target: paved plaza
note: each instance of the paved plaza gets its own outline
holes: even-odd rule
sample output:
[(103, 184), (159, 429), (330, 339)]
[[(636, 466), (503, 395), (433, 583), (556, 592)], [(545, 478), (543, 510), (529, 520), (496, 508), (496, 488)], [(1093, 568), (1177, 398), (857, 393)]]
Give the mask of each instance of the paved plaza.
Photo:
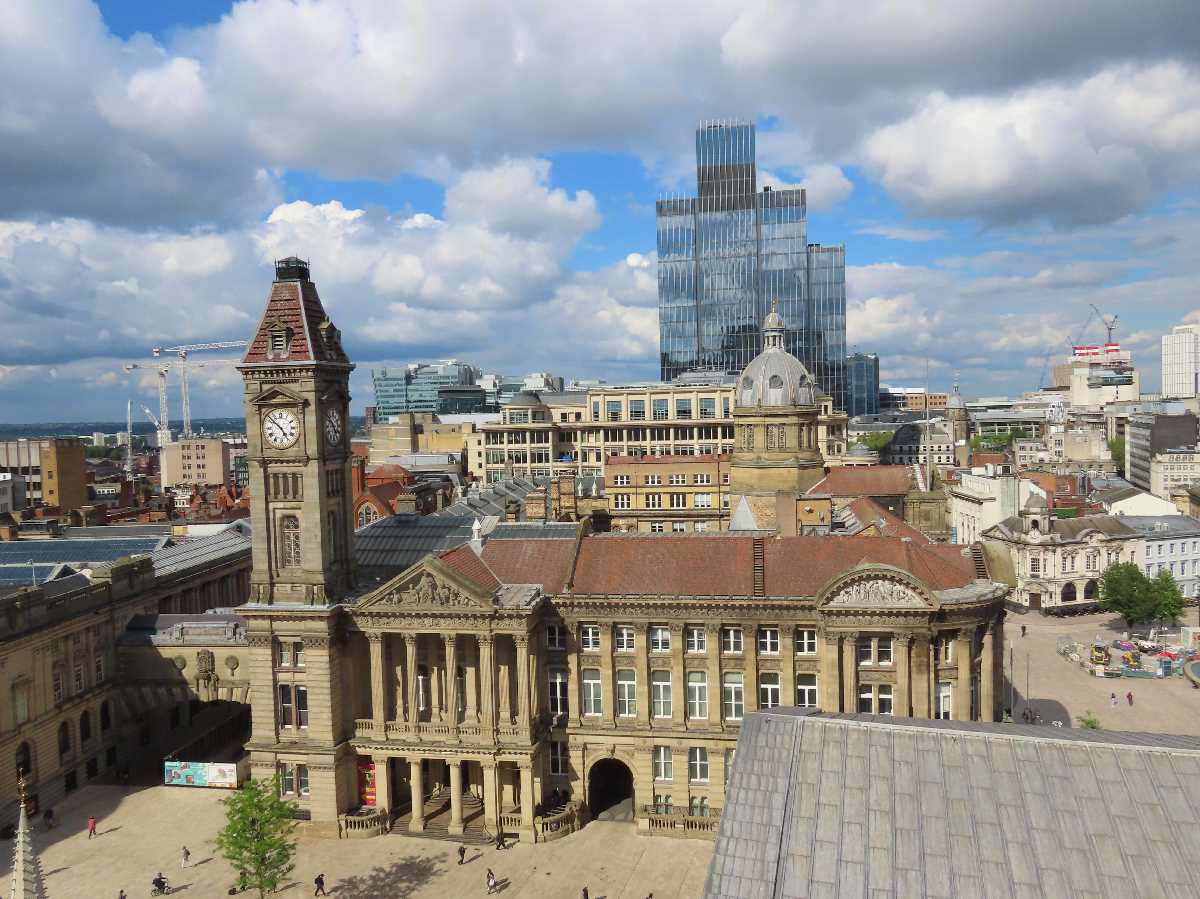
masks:
[[(712, 842), (637, 836), (632, 824), (593, 822), (580, 832), (550, 844), (517, 846), (505, 851), (469, 848), (466, 866), (456, 865), (455, 843), (397, 835), (358, 840), (301, 839), (298, 862), (284, 896), (312, 896), (314, 875), (325, 872), (328, 893), (341, 899), (443, 899), (486, 895), (485, 874), (490, 865), (500, 882), (500, 894), (506, 898), (577, 899), (586, 884), (592, 899), (644, 899), (652, 891), (656, 899), (691, 899), (701, 894), (713, 846)], [(55, 810), (60, 823), (48, 833), (35, 826), (35, 847), (39, 853), (50, 899), (114, 899), (123, 888), (131, 899), (149, 895), (151, 879), (160, 869), (180, 894), (190, 899), (225, 896), (233, 879), (227, 863), (214, 853), (211, 840), (223, 824), (222, 792), (161, 786), (130, 790), (115, 786), (88, 786)], [(0, 895), (7, 895), (13, 842), (0, 842)], [(97, 813), (99, 837), (89, 841), (85, 832), (89, 813)], [(183, 844), (191, 851), (191, 866), (179, 867)]]
[[(1046, 724), (1059, 719), (1067, 726), (1077, 727), (1076, 717), (1090, 710), (1098, 716), (1102, 729), (1169, 733), (1200, 736), (1200, 690), (1193, 688), (1190, 681), (1178, 675), (1167, 679), (1099, 678), (1055, 653), (1056, 639), (1065, 635), (1087, 645), (1098, 635), (1109, 642), (1126, 631), (1123, 619), (1109, 613), (1053, 618), (1032, 614), (1007, 616), (1006, 634), (1004, 704), (1009, 707), (1010, 655), (1015, 689), (1014, 719), (1020, 721), (1027, 692), (1032, 706)], [(1195, 621), (1196, 609), (1184, 610), (1189, 624)], [(1124, 695), (1131, 690), (1134, 695), (1134, 706), (1129, 706)], [(1110, 706), (1110, 694), (1117, 693), (1118, 706)], [(1021, 637), (1021, 624), (1027, 626), (1027, 636)]]

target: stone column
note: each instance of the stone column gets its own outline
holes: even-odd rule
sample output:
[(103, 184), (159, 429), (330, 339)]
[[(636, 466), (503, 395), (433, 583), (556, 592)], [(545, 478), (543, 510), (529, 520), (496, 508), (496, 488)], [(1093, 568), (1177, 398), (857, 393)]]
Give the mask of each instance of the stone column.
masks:
[(480, 719), (479, 715), (478, 688), (476, 680), (478, 676), (478, 643), (468, 642), (464, 647), (464, 657), (463, 661), (465, 694), (464, 698), (465, 710), (464, 720), (474, 723), (478, 723)]
[(743, 648), (745, 691), (745, 712), (749, 713), (758, 710), (758, 655), (757, 651), (758, 629), (758, 623), (753, 623), (745, 631)]
[(457, 680), (457, 634), (443, 635), (445, 650), (445, 667), (446, 671), (445, 684), (445, 691), (448, 719), (451, 723), (453, 731), (457, 733), (459, 722)]
[(532, 761), (523, 759), (519, 764), (520, 780), (521, 839), (528, 839), (531, 844), (535, 841), (534, 828), (534, 822), (535, 800), (534, 795)]
[[(818, 682), (818, 703), (821, 710), (830, 713), (841, 712), (840, 657), (839, 638), (837, 634), (832, 632), (825, 632), (819, 635), (820, 652)], [(795, 690), (795, 683), (791, 687)]]
[(602, 710), (601, 720), (603, 725), (611, 727), (615, 725), (615, 680), (613, 650), (613, 625), (611, 623), (600, 626), (600, 635)]
[(575, 623), (567, 623), (568, 698), (568, 719), (574, 725), (579, 727), (582, 723), (582, 697), (579, 634), (579, 626)]
[(635, 691), (636, 719), (640, 726), (649, 726), (651, 719), (651, 700), (650, 696), (651, 668), (649, 657), (649, 627), (643, 623), (635, 630), (635, 649), (633, 666), (636, 679)]
[(419, 719), (417, 689), (418, 691), (417, 668), (417, 634), (405, 633), (403, 637), (406, 651), (406, 668), (405, 672), (407, 705), (407, 719), (410, 729), (414, 730)]
[(931, 700), (933, 688), (931, 664), (931, 639), (929, 633), (915, 635), (910, 657), (911, 681), (911, 698), (914, 717), (927, 719), (931, 717)]
[(723, 685), (721, 679), (720, 648), (720, 630), (719, 625), (705, 625), (706, 644), (707, 682), (709, 722), (714, 725), (719, 724), (722, 719), (723, 695)]
[(409, 832), (419, 833), (423, 831), (425, 826), (422, 764), (420, 759), (410, 759), (411, 818), (409, 825)]
[(684, 627), (682, 623), (672, 622), (669, 626), (671, 643), (672, 713), (672, 725), (677, 728), (684, 726), (686, 715), (686, 680), (684, 658)]
[(853, 633), (843, 634), (842, 656), (843, 678), (843, 711), (849, 713), (857, 712), (857, 699), (858, 677), (857, 649), (858, 633)]
[(501, 651), (503, 644), (499, 641), (503, 635), (496, 635), (493, 652), (495, 673), (497, 688), (497, 723), (503, 726), (510, 726), (513, 721), (511, 677), (511, 668), (507, 661), (501, 661)]
[(534, 721), (541, 715), (544, 709), (541, 686), (545, 679), (543, 661), (543, 640), (536, 630), (530, 637), (529, 645), (528, 676), (528, 696), (530, 720)]
[(795, 650), (795, 625), (780, 625), (780, 645), (781, 663), (780, 684), (780, 706), (794, 706), (796, 693)]
[(988, 622), (985, 626), (982, 642), (979, 690), (979, 720), (985, 722), (991, 722), (996, 720), (995, 707), (995, 662), (994, 643), (996, 626), (994, 622)]
[(517, 716), (518, 724), (524, 732), (530, 727), (529, 672), (530, 667), (528, 637), (526, 633), (513, 636), (516, 648), (516, 658), (518, 701)]
[(481, 761), (482, 785), (482, 795), (485, 827), (493, 832), (497, 832), (500, 812), (497, 784), (497, 766), (494, 760), (489, 759)]
[(372, 759), (374, 766), (376, 790), (376, 810), (387, 818), (390, 824), (390, 810), (393, 805), (390, 772), (389, 756), (380, 754), (373, 754)]
[(450, 778), (451, 819), (448, 827), (448, 833), (452, 835), (461, 835), (464, 830), (462, 811), (462, 775), (461, 760), (451, 758), (448, 762)]
[(954, 694), (954, 703), (953, 716), (954, 720), (971, 720), (971, 681), (973, 666), (973, 634), (970, 628), (959, 629), (954, 652), (957, 672)]
[(369, 631), (366, 635), (369, 644), (371, 676), (371, 692), (374, 738), (379, 741), (386, 740), (386, 707), (387, 689), (386, 664), (382, 633)]
[(910, 716), (912, 704), (911, 695), (910, 660), (910, 649), (911, 635), (904, 633), (896, 633), (894, 637), (894, 663), (896, 667), (896, 692), (893, 702), (893, 710), (895, 715), (906, 717)]
[[(480, 634), (478, 638), (480, 682), (480, 706), (483, 734), (488, 738), (493, 737), (496, 724), (496, 704), (494, 650), (494, 637), (490, 634)], [(494, 782), (494, 765), (492, 770)]]

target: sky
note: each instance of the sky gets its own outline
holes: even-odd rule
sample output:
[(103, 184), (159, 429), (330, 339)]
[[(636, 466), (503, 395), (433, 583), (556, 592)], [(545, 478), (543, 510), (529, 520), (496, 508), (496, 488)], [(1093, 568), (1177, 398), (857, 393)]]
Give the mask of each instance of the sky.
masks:
[[(1090, 305), (1120, 319), (1114, 336), (1133, 352), (1146, 392), (1159, 389), (1160, 334), (1200, 313), (1200, 6), (1192, 0), (963, 0), (830, 0), (491, 2), (271, 0), (9, 0), (0, 6), (0, 422), (123, 418), (126, 397), (157, 409), (153, 373), (123, 364), (149, 361), (151, 347), (249, 337), (267, 297), (275, 257), (307, 257), (324, 303), (354, 361), (354, 412), (371, 401), (370, 368), (453, 357), (505, 374), (537, 371), (626, 382), (658, 376), (654, 199), (694, 191), (694, 127), (703, 119), (736, 118), (757, 123), (760, 181), (808, 188), (809, 241), (846, 245), (848, 345), (880, 356), (883, 382), (947, 389), (958, 374), (965, 395), (1020, 394), (1075, 342), (1099, 342), (1106, 334)], [(231, 365), (211, 364), (192, 376), (194, 416), (240, 414), (239, 377)]]

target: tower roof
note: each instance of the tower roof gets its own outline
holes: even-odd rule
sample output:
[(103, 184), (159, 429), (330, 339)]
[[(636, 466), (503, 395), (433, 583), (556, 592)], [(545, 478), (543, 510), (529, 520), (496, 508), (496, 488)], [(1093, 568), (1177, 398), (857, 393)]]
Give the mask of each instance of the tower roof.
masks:
[(25, 782), (23, 776), (18, 782), (19, 804), (19, 814), (18, 827), (13, 852), (12, 874), (10, 884), (9, 899), (47, 899), (39, 860), (33, 848), (26, 807)]
[(737, 405), (743, 407), (813, 405), (817, 404), (817, 388), (802, 362), (784, 348), (783, 339), (785, 328), (784, 320), (778, 311), (778, 300), (774, 300), (771, 312), (766, 317), (763, 324), (764, 350), (746, 366), (739, 379), (736, 397)]
[(295, 256), (276, 261), (276, 278), (271, 287), (264, 313), (243, 359), (243, 364), (283, 362), (326, 362), (348, 364), (349, 360), (341, 346), (340, 333), (325, 312), (315, 285), (309, 278), (309, 264)]

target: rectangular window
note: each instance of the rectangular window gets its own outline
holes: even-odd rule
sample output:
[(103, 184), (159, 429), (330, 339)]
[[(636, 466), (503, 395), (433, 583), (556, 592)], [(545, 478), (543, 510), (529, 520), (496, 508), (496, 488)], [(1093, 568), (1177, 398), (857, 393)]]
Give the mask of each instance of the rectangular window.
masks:
[(600, 401), (593, 401), (592, 406), (592, 417), (593, 421), (600, 421)]
[(549, 700), (549, 710), (552, 715), (567, 715), (569, 711), (568, 702), (568, 672), (561, 669), (552, 669), (548, 672)]
[(864, 685), (859, 688), (857, 711), (861, 713), (874, 713), (874, 700), (872, 687), (868, 685)]
[(707, 700), (707, 677), (705, 672), (699, 671), (692, 671), (687, 673), (687, 712), (689, 719), (707, 719), (708, 715)]
[(1029, 571), (1032, 576), (1040, 576), (1040, 558), (1032, 557), (1029, 561)]
[(687, 507), (686, 502), (687, 497), (686, 494), (680, 493), (669, 493), (669, 507), (672, 509), (684, 509)]
[(941, 638), (940, 656), (943, 663), (950, 664), (954, 662), (954, 641), (952, 637), (945, 636)]
[(641, 399), (631, 399), (629, 402), (629, 419), (639, 421), (645, 420), (646, 414), (645, 400)]
[(662, 484), (661, 475), (655, 474), (649, 474), (645, 476), (645, 484), (648, 486), (659, 486)]
[(645, 495), (646, 505), (646, 509), (662, 509), (662, 495), (658, 493), (650, 493)]
[(301, 668), (305, 666), (304, 651), (304, 646), (303, 642), (298, 641), (293, 643), (292, 655), (293, 659), (294, 667)]
[(290, 684), (281, 684), (278, 689), (279, 695), (279, 721), (281, 727), (289, 728), (294, 726), (294, 710), (292, 688)]
[(937, 685), (935, 714), (936, 718), (949, 721), (952, 717), (952, 684), (948, 682), (939, 682)]
[(706, 634), (705, 629), (701, 626), (689, 626), (686, 630), (686, 649), (688, 653), (702, 653), (706, 652)]
[(659, 670), (651, 673), (653, 716), (657, 718), (670, 718), (672, 714), (672, 693), (671, 672)]
[(723, 675), (722, 690), (723, 713), (725, 720), (738, 721), (742, 719), (744, 708), (744, 686), (743, 675), (739, 672), (728, 672)]
[(702, 473), (703, 474), (696, 474), (694, 478), (694, 483), (697, 485), (708, 485), (712, 484), (710, 475)]
[(663, 746), (655, 746), (653, 749), (654, 771), (654, 779), (657, 781), (669, 781), (673, 779), (673, 761), (671, 747)]
[(818, 703), (817, 686), (817, 674), (801, 673), (796, 676), (796, 706), (804, 708), (816, 708)]
[(729, 627), (721, 628), (722, 653), (741, 653), (743, 650), (743, 633), (741, 627)]
[(690, 747), (689, 752), (689, 782), (707, 782), (709, 778), (709, 766), (707, 749), (703, 747)]
[(759, 628), (758, 635), (758, 651), (760, 654), (775, 655), (779, 654), (779, 629), (775, 627)]
[(308, 715), (307, 688), (303, 686), (295, 686), (295, 693), (296, 717), (296, 726), (299, 728), (308, 728)]
[(53, 694), (54, 702), (57, 706), (62, 703), (64, 699), (64, 679), (61, 671), (55, 670), (52, 677), (53, 685)]
[(798, 629), (795, 633), (795, 654), (811, 655), (815, 654), (817, 650), (817, 635), (815, 629)]
[(773, 708), (779, 705), (780, 701), (779, 673), (770, 673), (764, 672), (759, 675), (759, 707), (765, 709)]
[(711, 419), (716, 417), (716, 399), (712, 397), (699, 399), (699, 418), (704, 419)]
[(606, 421), (619, 421), (621, 417), (621, 405), (620, 401), (606, 401), (605, 405), (606, 417)]
[(79, 694), (83, 692), (85, 687), (84, 674), (84, 667), (81, 663), (73, 666), (73, 682), (74, 694)]
[(660, 533), (664, 532), (664, 523), (660, 521), (655, 521), (650, 523), (650, 533)]
[(700, 521), (696, 521), (694, 527), (695, 532), (699, 533), (703, 533), (708, 531), (709, 527), (708, 522)]
[(13, 690), (14, 700), (15, 722), (18, 726), (25, 723), (29, 720), (29, 705), (30, 685), (26, 682), (22, 682), (14, 685)]
[(586, 624), (581, 626), (580, 631), (580, 643), (582, 651), (596, 651), (600, 649), (600, 628), (598, 625)]
[(548, 624), (546, 627), (546, 645), (548, 649), (555, 650), (564, 650), (566, 647), (566, 631), (564, 626), (560, 624)]
[(628, 625), (618, 625), (616, 628), (615, 642), (614, 647), (616, 651), (625, 652), (632, 652), (635, 648), (635, 631), (633, 627)]
[(712, 495), (709, 493), (699, 493), (694, 495), (694, 503), (696, 508), (708, 509), (712, 508)]
[(103, 683), (105, 676), (105, 660), (103, 655), (97, 654), (94, 658), (94, 683), (98, 685)]
[(669, 416), (668, 399), (654, 399), (652, 402), (653, 420), (666, 420)]
[(893, 658), (893, 645), (891, 637), (879, 637), (876, 641), (876, 662), (880, 665), (891, 665)]
[(286, 764), (280, 765), (281, 783), (281, 794), (287, 796), (295, 793), (295, 771), (294, 766)]
[(600, 673), (598, 669), (585, 669), (582, 673), (584, 715), (597, 716), (602, 715), (602, 697)]
[(550, 744), (550, 773), (553, 775), (565, 776), (569, 773), (567, 744), (562, 741), (552, 741)]
[(881, 715), (893, 715), (893, 706), (892, 685), (879, 685), (877, 689), (877, 713)]
[(668, 484), (672, 486), (679, 486), (686, 485), (687, 479), (685, 474), (677, 473), (668, 475)]
[(687, 527), (686, 522), (677, 521), (672, 523), (672, 527), (671, 529), (673, 533), (683, 533), (687, 531)]
[(692, 416), (692, 404), (690, 399), (677, 398), (675, 406), (676, 416), (677, 419), (690, 419)]
[(630, 486), (630, 475), (615, 475), (613, 479), (613, 486)]
[(650, 648), (652, 652), (669, 652), (671, 648), (671, 638), (670, 629), (665, 626), (655, 626), (650, 629)]
[(631, 495), (624, 493), (617, 493), (613, 495), (613, 508), (619, 510), (627, 510), (631, 508)]
[(636, 717), (636, 676), (634, 670), (617, 670), (617, 711), (618, 717)]

